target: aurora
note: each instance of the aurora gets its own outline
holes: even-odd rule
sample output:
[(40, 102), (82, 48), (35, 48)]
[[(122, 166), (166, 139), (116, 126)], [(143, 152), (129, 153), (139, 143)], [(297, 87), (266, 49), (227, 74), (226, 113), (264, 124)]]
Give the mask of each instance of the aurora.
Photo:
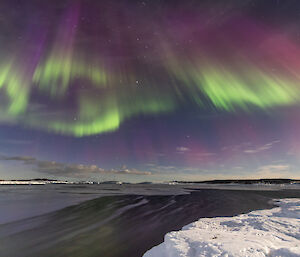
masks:
[(45, 162), (65, 163), (69, 168), (78, 165), (96, 165), (104, 170), (141, 170), (143, 174), (152, 174), (149, 179), (161, 181), (176, 175), (178, 179), (220, 176), (255, 177), (268, 172), (272, 175), (297, 174), (296, 165), (300, 151), (298, 140), (300, 130), (298, 112), (300, 101), (300, 46), (299, 42), (297, 4), (286, 1), (267, 4), (262, 1), (190, 1), (183, 5), (176, 1), (164, 1), (158, 4), (148, 1), (92, 1), (88, 0), (68, 1), (64, 0), (20, 2), (13, 0), (0, 2), (0, 145), (4, 156), (31, 156)]
[[(151, 39), (151, 35), (145, 34), (148, 40), (155, 40), (155, 49), (150, 57), (145, 56), (140, 61), (138, 52), (116, 62), (114, 55), (110, 57), (102, 51), (96, 50), (100, 54), (91, 55), (83, 43), (78, 43), (80, 32), (80, 7), (76, 5), (67, 10), (60, 19), (61, 23), (53, 40), (40, 40), (39, 47), (15, 54), (5, 53), (0, 66), (0, 86), (6, 98), (2, 103), (2, 117), (8, 117), (23, 126), (79, 137), (104, 133), (117, 130), (125, 120), (142, 115), (157, 115), (173, 112), (193, 103), (199, 109), (210, 108), (228, 112), (246, 111), (251, 113), (254, 106), (267, 112), (272, 108), (278, 106), (295, 106), (299, 104), (300, 91), (297, 71), (298, 63), (292, 55), (300, 52), (297, 46), (287, 37), (278, 37), (276, 32), (248, 19), (244, 22), (264, 43), (268, 34), (268, 48), (278, 49), (278, 45), (286, 45), (287, 50), (274, 58), (273, 54), (266, 54), (263, 62), (257, 57), (265, 49), (248, 45), (247, 39), (251, 40), (252, 35), (244, 36), (238, 27), (233, 30), (231, 18), (222, 24), (222, 29), (230, 35), (231, 45), (226, 38), (226, 44), (219, 43), (208, 44), (205, 39), (215, 31), (215, 27), (199, 28), (199, 39), (191, 37), (191, 45), (186, 52), (177, 52), (176, 47), (168, 37), (176, 37), (181, 34), (179, 29), (176, 35), (167, 27), (167, 22), (161, 23), (161, 31), (169, 31), (169, 35)], [(36, 94), (43, 95), (43, 113), (31, 111), (30, 107), (39, 101), (32, 96)], [(242, 40), (246, 40), (243, 47), (236, 46), (235, 51), (237, 55), (229, 56), (224, 53)], [(128, 47), (138, 47), (140, 40), (132, 39)], [(56, 115), (51, 115), (50, 120), (47, 114), (55, 104)], [(218, 42), (218, 33), (211, 37)], [(157, 70), (150, 66), (155, 61)], [(215, 49), (225, 49), (220, 53)], [(149, 64), (147, 58), (153, 59)], [(138, 61), (132, 62), (132, 58)]]

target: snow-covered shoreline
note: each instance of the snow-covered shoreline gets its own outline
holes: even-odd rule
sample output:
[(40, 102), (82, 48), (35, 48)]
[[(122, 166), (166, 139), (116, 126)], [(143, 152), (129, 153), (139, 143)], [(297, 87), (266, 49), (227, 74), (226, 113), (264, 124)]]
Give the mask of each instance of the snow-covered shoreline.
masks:
[(249, 213), (231, 217), (203, 218), (182, 228), (183, 230), (167, 233), (163, 243), (151, 249), (144, 254), (144, 257), (180, 257), (221, 256), (300, 256), (300, 198), (273, 200), (278, 207), (272, 209), (253, 211)]
[(38, 185), (55, 184), (69, 184), (71, 183), (66, 181), (52, 180), (1, 180), (0, 183), (0, 185)]

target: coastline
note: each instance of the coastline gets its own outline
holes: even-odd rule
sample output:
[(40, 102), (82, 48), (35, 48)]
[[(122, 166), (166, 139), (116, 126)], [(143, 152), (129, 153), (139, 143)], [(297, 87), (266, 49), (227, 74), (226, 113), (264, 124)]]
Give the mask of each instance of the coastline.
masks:
[(264, 191), (197, 189), (189, 194), (171, 195), (120, 195), (104, 196), (91, 200), (50, 213), (6, 224), (0, 225), (0, 253), (5, 256), (18, 257), (21, 251), (23, 257), (48, 256), (70, 256), (77, 257), (81, 256), (92, 257), (105, 256), (109, 257), (126, 256), (140, 256), (153, 247), (163, 242), (165, 234), (171, 231), (175, 231), (204, 217), (208, 218), (225, 216), (230, 217), (255, 210), (270, 209), (274, 207), (270, 199), (284, 197), (300, 197), (300, 190)]
[(179, 231), (170, 232), (166, 234), (163, 243), (154, 247), (145, 253), (142, 257), (165, 257), (224, 256), (234, 256), (238, 257), (249, 256), (300, 256), (300, 247), (299, 243), (300, 237), (300, 198), (286, 198), (282, 199), (273, 199), (273, 202), (278, 206), (271, 209), (265, 210), (257, 210), (244, 214), (231, 217), (207, 218), (202, 218), (197, 221), (185, 226)]

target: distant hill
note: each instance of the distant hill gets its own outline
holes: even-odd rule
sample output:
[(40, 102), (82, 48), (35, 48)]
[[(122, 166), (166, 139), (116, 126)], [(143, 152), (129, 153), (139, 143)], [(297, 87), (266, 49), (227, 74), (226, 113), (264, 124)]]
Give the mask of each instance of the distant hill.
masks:
[(41, 178), (36, 178), (34, 179), (23, 179), (5, 180), (0, 180), (0, 185), (38, 185), (55, 184), (69, 184), (70, 182), (65, 181), (61, 181), (53, 179)]
[(237, 179), (233, 180), (218, 180), (198, 181), (174, 181), (172, 182), (181, 183), (187, 183), (212, 184), (300, 184), (300, 180), (288, 179), (244, 179), (238, 180), (240, 179)]
[[(13, 179), (9, 180), (10, 181), (18, 181), (22, 182), (37, 181), (50, 181), (48, 182), (53, 181), (59, 181), (55, 179), (40, 178), (36, 178), (34, 179)], [(8, 181), (8, 180), (1, 180), (0, 178), (0, 181)]]

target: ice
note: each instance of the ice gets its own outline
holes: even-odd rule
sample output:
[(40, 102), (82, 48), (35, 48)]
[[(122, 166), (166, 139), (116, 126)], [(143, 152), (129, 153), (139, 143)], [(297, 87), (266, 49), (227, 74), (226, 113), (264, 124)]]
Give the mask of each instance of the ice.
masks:
[(300, 199), (289, 199), (273, 200), (278, 207), (267, 210), (259, 210), (233, 217), (203, 218), (182, 228), (182, 230), (166, 234), (163, 243), (151, 249), (143, 255), (146, 257), (174, 257), (227, 256), (273, 256), (292, 256), (290, 257), (300, 256)]

